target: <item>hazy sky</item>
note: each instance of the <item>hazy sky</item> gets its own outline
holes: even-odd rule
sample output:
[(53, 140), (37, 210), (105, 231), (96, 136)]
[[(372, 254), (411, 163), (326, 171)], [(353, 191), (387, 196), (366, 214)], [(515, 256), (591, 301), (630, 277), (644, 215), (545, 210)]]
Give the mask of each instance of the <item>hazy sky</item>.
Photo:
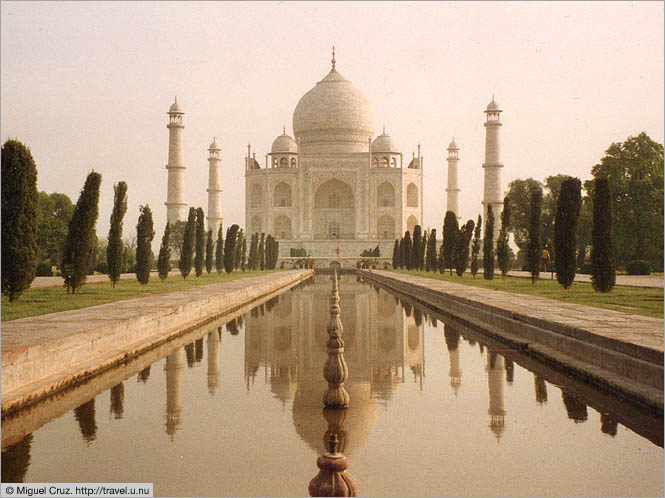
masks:
[(420, 142), (424, 159), (424, 225), (440, 229), (446, 204), (445, 189), (447, 178), (446, 147), (453, 136), (461, 148), (460, 177), (460, 206), (463, 219), (477, 216), (481, 208), (484, 149), (484, 110), (494, 93), (503, 110), (503, 190), (513, 178), (537, 178), (562, 173), (586, 179), (609, 145), (643, 131), (662, 144), (664, 132), (663, 2), (564, 2), (560, 3), (448, 2), (406, 3), (360, 2), (138, 3), (122, 2), (1, 2), (1, 139), (15, 138), (29, 146), (38, 166), (38, 190), (67, 193), (75, 203), (88, 171), (94, 169), (103, 175), (97, 233), (107, 236), (113, 200), (113, 184), (124, 179), (129, 185), (129, 204), (124, 233), (134, 232), (140, 204), (149, 204), (154, 212), (157, 248), (166, 220), (168, 131), (166, 113), (175, 96), (183, 107), (186, 199), (191, 205), (207, 209), (208, 146), (215, 135), (222, 148), (223, 225), (244, 224), (244, 156), (250, 142), (261, 162), (284, 125), (292, 136), (292, 112), (301, 97), (330, 70), (331, 46), (336, 45), (337, 70), (363, 92), (373, 106), (377, 135), (384, 124), (408, 159)]

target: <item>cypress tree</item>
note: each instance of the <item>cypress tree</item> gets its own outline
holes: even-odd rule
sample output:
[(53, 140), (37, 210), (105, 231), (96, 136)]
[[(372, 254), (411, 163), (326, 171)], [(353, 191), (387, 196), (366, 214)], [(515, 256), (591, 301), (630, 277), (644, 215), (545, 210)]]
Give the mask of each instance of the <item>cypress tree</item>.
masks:
[(224, 244), (223, 229), (221, 223), (218, 230), (217, 241), (215, 249), (215, 265), (217, 273), (222, 273), (224, 266), (223, 262), (224, 252)]
[(534, 284), (539, 275), (540, 269), (540, 262), (542, 254), (541, 228), (542, 192), (541, 188), (534, 188), (531, 193), (529, 227), (527, 251), (527, 261), (528, 269), (531, 273), (532, 285)]
[(485, 226), (485, 236), (483, 240), (483, 260), (484, 268), (483, 277), (487, 280), (492, 280), (494, 276), (494, 216), (492, 206), (488, 205), (486, 225)]
[(398, 269), (399, 267), (399, 240), (395, 238), (395, 243), (394, 245), (392, 259), (392, 263), (393, 269)]
[(123, 219), (127, 209), (127, 184), (121, 181), (114, 186), (114, 203), (113, 210), (111, 215), (107, 249), (107, 256), (108, 274), (114, 288), (120, 277), (122, 270), (122, 258), (124, 247), (122, 239), (123, 223)]
[(255, 271), (257, 267), (256, 268), (257, 253), (258, 233), (252, 233), (249, 254), (249, 259), (248, 266), (250, 271)]
[(212, 230), (210, 229), (207, 233), (206, 243), (205, 262), (206, 271), (209, 275), (211, 273), (213, 264), (213, 245), (214, 247)]
[(404, 250), (405, 252), (404, 243), (404, 237), (400, 237), (399, 242), (398, 268), (400, 269), (404, 268)]
[(428, 243), (429, 235), (426, 229), (423, 233), (422, 245), (420, 249), (418, 269), (422, 272), (425, 268), (425, 262), (426, 254)]
[(510, 222), (510, 200), (508, 196), (505, 196), (503, 204), (503, 210), (501, 214), (501, 224), (496, 246), (496, 251), (499, 267), (501, 271), (502, 277), (505, 277), (510, 268), (510, 251), (508, 233), (508, 229)]
[(245, 272), (247, 268), (247, 250), (246, 235), (244, 231), (243, 230), (242, 239), (242, 246), (241, 265), (241, 269), (244, 273)]
[(455, 213), (451, 211), (447, 211), (445, 215), (443, 229), (443, 242), (442, 247), (444, 268), (450, 269), (450, 273), (452, 276), (452, 271), (455, 266), (455, 260), (454, 256), (457, 236), (459, 231), (459, 227)]
[(436, 272), (437, 268), (437, 262), (436, 239), (436, 229), (432, 229), (429, 235), (428, 245), (427, 249), (426, 266), (426, 271), (432, 271)]
[(201, 207), (196, 209), (196, 222), (195, 245), (195, 253), (194, 264), (196, 277), (202, 276), (205, 259), (205, 240), (204, 213)]
[(469, 247), (474, 230), (474, 224), (473, 220), (468, 220), (463, 226), (457, 235), (455, 253), (455, 268), (457, 275), (461, 277), (467, 269), (469, 261)]
[(413, 241), (411, 255), (411, 268), (415, 270), (419, 269), (419, 261), (422, 243), (422, 229), (420, 225), (416, 225), (414, 228), (413, 237)]
[(183, 235), (183, 244), (180, 252), (179, 269), (185, 280), (191, 271), (195, 242), (196, 216), (196, 210), (194, 207), (190, 207), (187, 223), (186, 223)]
[(10, 302), (16, 301), (25, 289), (29, 288), (35, 277), (38, 258), (37, 229), (38, 225), (38, 213), (37, 170), (34, 160), (29, 149), (16, 140), (7, 140), (1, 149), (1, 250), (2, 266), (1, 277), (2, 293), (8, 296)]
[(476, 225), (474, 231), (471, 253), (471, 272), (474, 279), (478, 271), (479, 265), (479, 256), (481, 245), (481, 237), (482, 217), (479, 213)]
[(75, 293), (85, 281), (89, 261), (92, 251), (92, 246), (98, 212), (99, 192), (101, 181), (101, 174), (92, 171), (87, 177), (70, 222), (63, 255), (62, 270), (68, 292)]
[(557, 203), (557, 209), (554, 228), (555, 262), (555, 268), (557, 275), (557, 281), (567, 289), (572, 285), (575, 277), (576, 269), (577, 223), (581, 207), (581, 181), (577, 178), (567, 177), (562, 184)]
[(258, 258), (258, 266), (260, 270), (264, 270), (265, 268), (265, 235), (262, 231), (260, 238), (260, 242), (259, 242), (257, 258)]
[(167, 278), (170, 270), (170, 238), (171, 226), (169, 222), (167, 221), (162, 240), (158, 257), (158, 266), (159, 278), (163, 281)]
[(242, 242), (243, 230), (240, 228), (236, 234), (236, 241), (234, 250), (233, 265), (234, 270), (240, 269), (241, 258), (242, 248)]
[(412, 256), (411, 258), (412, 250), (412, 241), (410, 231), (405, 232), (404, 240), (402, 257), (404, 266), (407, 270), (411, 270), (413, 268), (412, 263)]
[(148, 205), (140, 206), (140, 214), (137, 226), (136, 272), (136, 277), (141, 284), (147, 284), (150, 276), (151, 260), (151, 244), (155, 234), (153, 227), (152, 213)]
[(591, 256), (592, 272), (591, 279), (594, 289), (601, 292), (608, 292), (614, 287), (616, 278), (615, 260), (613, 244), (611, 233), (612, 227), (611, 192), (608, 178), (600, 178), (595, 179), (595, 192), (593, 206), (593, 220)]
[(236, 224), (234, 224), (227, 229), (226, 238), (224, 246), (224, 268), (227, 273), (231, 273), (234, 269), (235, 255), (236, 250), (235, 250), (237, 239), (237, 233), (240, 227)]

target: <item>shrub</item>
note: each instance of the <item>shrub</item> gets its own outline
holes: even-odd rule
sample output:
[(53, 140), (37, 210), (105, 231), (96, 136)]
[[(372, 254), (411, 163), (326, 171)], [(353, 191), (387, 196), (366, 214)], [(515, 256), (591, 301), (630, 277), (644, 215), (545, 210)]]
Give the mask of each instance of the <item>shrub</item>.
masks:
[(649, 262), (644, 260), (635, 260), (630, 262), (626, 266), (626, 270), (628, 275), (649, 275), (651, 272), (651, 267)]
[(51, 268), (51, 264), (49, 260), (44, 260), (46, 261), (41, 261), (37, 264), (36, 271), (36, 276), (53, 276), (53, 274)]
[(592, 264), (589, 262), (582, 264), (580, 271), (581, 274), (591, 274), (592, 272)]

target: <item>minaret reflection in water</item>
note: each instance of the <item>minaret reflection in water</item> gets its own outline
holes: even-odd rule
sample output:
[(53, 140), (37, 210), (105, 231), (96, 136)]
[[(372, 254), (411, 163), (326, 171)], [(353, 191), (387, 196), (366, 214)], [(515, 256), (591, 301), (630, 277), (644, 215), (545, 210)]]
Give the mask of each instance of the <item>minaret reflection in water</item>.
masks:
[(488, 413), (490, 416), (489, 428), (499, 441), (505, 430), (505, 419), (506, 411), (504, 407), (503, 381), (505, 366), (504, 361), (504, 357), (488, 349), (486, 370), (488, 376), (489, 398), (489, 408)]
[[(318, 275), (310, 280), (320, 285), (313, 285), (308, 282), (280, 295), (271, 313), (262, 313), (259, 306), (246, 315), (245, 340), (245, 382), (248, 390), (252, 388), (261, 368), (272, 393), (286, 408), (290, 400), (294, 427), (299, 436), (319, 455), (327, 451), (322, 437), (329, 423), (321, 416), (321, 396), (327, 389), (327, 383), (323, 377), (322, 370), (327, 358), (327, 327), (330, 315), (329, 303), (330, 281), (328, 275)], [(392, 295), (383, 290), (377, 291), (353, 277), (342, 275), (339, 284), (341, 316), (343, 324), (344, 356), (349, 374), (344, 386), (352, 400), (344, 423), (347, 438), (342, 447), (347, 457), (364, 445), (372, 431), (377, 419), (377, 401), (387, 406), (399, 385), (407, 380), (406, 371), (412, 371), (415, 382), (422, 383), (424, 371), (424, 327), (422, 317), (417, 325), (411, 309), (408, 317)]]
[[(208, 354), (207, 383), (208, 391), (211, 396), (214, 395), (218, 387), (219, 381), (219, 355), (221, 340), (217, 330), (211, 330), (207, 336), (207, 344)], [(201, 354), (202, 356), (203, 343), (203, 339), (200, 339), (201, 347)], [(199, 342), (197, 339), (197, 352)]]
[(185, 362), (185, 350), (182, 348), (178, 348), (166, 358), (165, 366), (166, 376), (166, 433), (173, 439), (174, 434), (180, 429), (182, 405), (181, 397), (182, 391), (182, 375)]

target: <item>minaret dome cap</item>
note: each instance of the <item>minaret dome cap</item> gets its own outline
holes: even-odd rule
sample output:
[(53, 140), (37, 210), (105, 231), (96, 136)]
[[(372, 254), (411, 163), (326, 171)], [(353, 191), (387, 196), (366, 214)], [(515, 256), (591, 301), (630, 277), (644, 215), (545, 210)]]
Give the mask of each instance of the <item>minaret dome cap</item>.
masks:
[(502, 112), (502, 111), (499, 105), (495, 100), (493, 94), (492, 99), (493, 100), (489, 103), (485, 112)]
[(459, 150), (459, 148), (454, 139), (454, 137), (448, 146), (447, 150)]
[(217, 151), (221, 150), (221, 149), (216, 141), (216, 138), (214, 138), (208, 149), (210, 151)]
[(174, 102), (170, 107), (168, 113), (171, 114), (183, 114), (183, 112), (181, 108), (178, 104), (177, 101), (177, 96)]
[(297, 153), (298, 149), (296, 141), (292, 137), (288, 135), (284, 128), (283, 134), (277, 137), (274, 141), (271, 148), (271, 153)]
[(384, 127), (382, 135), (377, 136), (374, 140), (371, 145), (371, 149), (372, 153), (385, 152), (399, 153), (399, 148), (390, 135), (386, 134)]

